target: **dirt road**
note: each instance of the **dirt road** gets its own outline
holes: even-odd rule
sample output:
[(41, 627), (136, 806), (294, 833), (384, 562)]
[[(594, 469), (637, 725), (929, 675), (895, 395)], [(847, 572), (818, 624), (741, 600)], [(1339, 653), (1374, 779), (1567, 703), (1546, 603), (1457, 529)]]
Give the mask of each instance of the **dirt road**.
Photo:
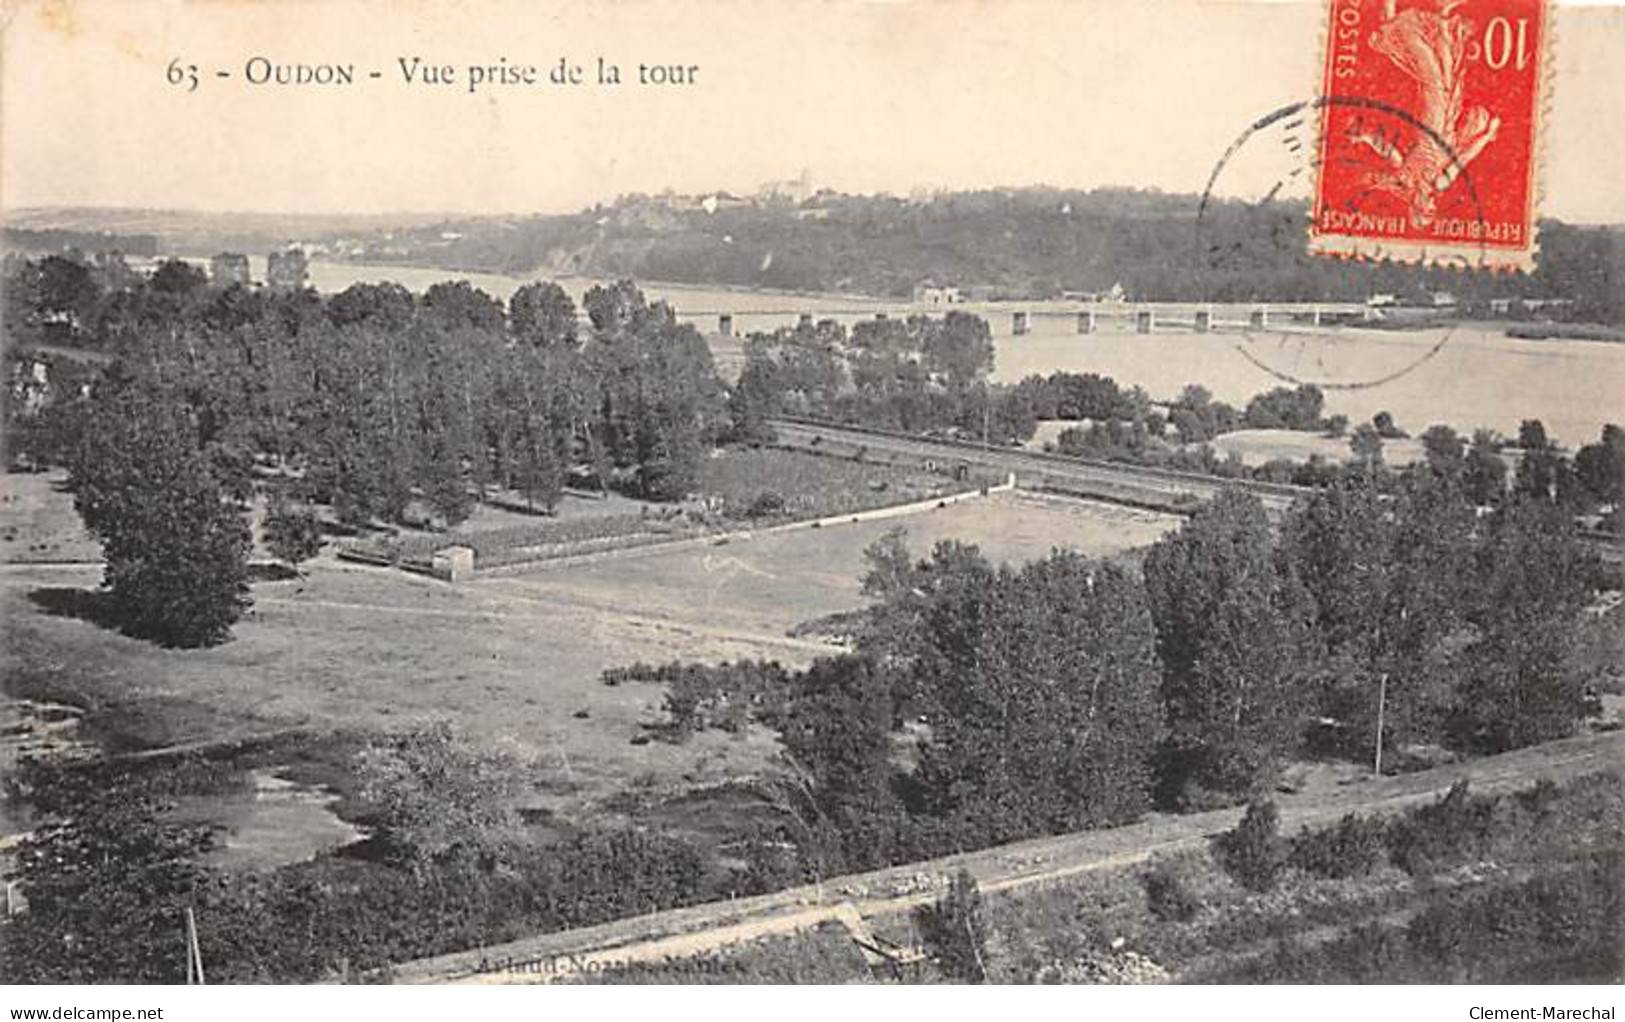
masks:
[[(1235, 826), (1243, 811), (1238, 808), (1181, 816), (1157, 815), (1129, 826), (1035, 840), (831, 880), (763, 896), (663, 912), (400, 965), (393, 970), (396, 981), (415, 983), (545, 983), (632, 963), (649, 963), (710, 953), (729, 946), (804, 931), (837, 919), (842, 904), (850, 903), (862, 917), (874, 919), (906, 912), (937, 897), (947, 878), (962, 867), (972, 872), (984, 892), (995, 893), (1066, 880), (1086, 873), (1132, 866), (1159, 852), (1201, 847), (1211, 836)], [(1331, 790), (1281, 795), (1278, 800), (1283, 830), (1331, 822), (1350, 812), (1391, 812), (1437, 797), (1464, 777), (1480, 792), (1506, 791), (1546, 778), (1556, 781), (1625, 764), (1625, 731), (1583, 736), (1420, 773), (1361, 781)]]

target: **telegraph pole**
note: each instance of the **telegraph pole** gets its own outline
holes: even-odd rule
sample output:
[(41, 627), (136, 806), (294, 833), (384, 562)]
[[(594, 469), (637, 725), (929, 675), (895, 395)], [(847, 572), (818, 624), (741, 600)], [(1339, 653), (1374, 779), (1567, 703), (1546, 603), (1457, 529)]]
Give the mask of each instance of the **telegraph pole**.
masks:
[(1374, 773), (1377, 777), (1381, 777), (1386, 688), (1388, 680), (1388, 672), (1384, 671), (1380, 676), (1379, 689), (1379, 703), (1377, 715), (1376, 737), (1374, 755)]
[(187, 954), (187, 985), (206, 985), (193, 907), (188, 906), (185, 911)]

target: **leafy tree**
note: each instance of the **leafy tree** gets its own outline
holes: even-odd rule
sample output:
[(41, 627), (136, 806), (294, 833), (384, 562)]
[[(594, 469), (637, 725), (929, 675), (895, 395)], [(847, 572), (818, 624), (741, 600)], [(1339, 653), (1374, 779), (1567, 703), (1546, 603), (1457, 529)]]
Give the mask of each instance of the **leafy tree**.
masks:
[(1538, 420), (1529, 419), (1520, 424), (1518, 445), (1522, 453), (1518, 464), (1513, 489), (1519, 496), (1552, 501), (1559, 496), (1563, 467), (1561, 455), (1549, 439), (1542, 423)]
[(1382, 467), (1382, 435), (1376, 427), (1368, 424), (1361, 424), (1354, 431), (1350, 439), (1350, 448), (1356, 463), (1367, 475), (1375, 474)]
[(811, 821), (802, 820), (802, 842), (822, 865), (821, 874), (833, 873), (837, 865), (846, 870), (877, 867), (897, 860), (905, 846), (905, 814), (892, 789), (891, 738), (893, 708), (886, 682), (870, 661), (860, 657), (819, 658), (798, 680), (794, 696), (778, 727), (788, 763), (804, 777), (812, 794)]
[(1585, 445), (1575, 454), (1574, 467), (1578, 480), (1591, 500), (1597, 503), (1617, 507), (1625, 506), (1625, 430), (1612, 422), (1603, 427), (1600, 438), (1597, 442)]
[(1255, 396), (1249, 403), (1244, 414), (1244, 423), (1251, 428), (1281, 428), (1297, 430), (1314, 430), (1321, 427), (1324, 398), (1322, 391), (1314, 385), (1302, 385), (1294, 389), (1279, 387)]
[(1320, 713), (1341, 722), (1343, 751), (1361, 757), (1373, 752), (1380, 716), (1384, 747), (1437, 740), (1457, 668), (1454, 653), (1471, 591), (1473, 511), (1454, 484), (1428, 476), (1409, 477), (1395, 495), (1383, 495), (1367, 481), (1348, 481), (1322, 489), (1294, 509), (1282, 525), (1282, 545), (1297, 577), (1311, 595), (1316, 639), (1324, 650)]
[(920, 778), (927, 806), (967, 843), (987, 844), (1014, 838), (1128, 821), (1137, 818), (1147, 805), (1150, 781), (1147, 754), (1163, 736), (1153, 629), (1141, 587), (1119, 568), (1062, 551), (1015, 571), (968, 560), (940, 581), (924, 613), (913, 671), (932, 734), (921, 748)]
[(577, 310), (568, 293), (557, 284), (549, 281), (528, 284), (518, 289), (509, 300), (508, 317), (511, 333), (520, 343), (543, 349), (575, 346), (577, 342)]
[(58, 341), (77, 342), (89, 330), (103, 292), (90, 267), (82, 260), (56, 255), (50, 255), (39, 261), (32, 313), (36, 321), (60, 328), (52, 331)]
[(430, 286), (423, 295), (422, 305), (431, 316), (448, 328), (467, 327), (479, 330), (501, 331), (505, 324), (505, 309), (501, 302), (465, 280), (440, 282)]
[(103, 585), (111, 618), (130, 633), (181, 647), (220, 643), (249, 604), (247, 558), (252, 537), (239, 509), (228, 501), (198, 445), (197, 435), (178, 401), (135, 385), (116, 385), (100, 397), (86, 421), (71, 467), (70, 485), (85, 526), (101, 540), (106, 564)]
[(207, 285), (207, 274), (203, 269), (181, 259), (173, 258), (161, 263), (153, 273), (151, 280), (151, 289), (158, 293), (178, 296), (191, 294), (203, 290)]
[(1227, 873), (1248, 890), (1263, 893), (1273, 889), (1287, 861), (1289, 846), (1279, 833), (1278, 811), (1273, 801), (1252, 801), (1236, 828), (1219, 836), (1214, 842), (1221, 864)]
[(1499, 445), (1493, 433), (1483, 428), (1475, 432), (1465, 459), (1462, 481), (1468, 499), (1478, 506), (1490, 505), (1499, 502), (1505, 493), (1506, 464), (1500, 453)]
[(370, 323), (388, 331), (402, 330), (410, 323), (415, 313), (415, 300), (411, 292), (401, 285), (392, 283), (355, 283), (327, 300), (325, 306), (326, 314), (335, 325), (342, 326)]
[(1462, 678), (1451, 712), (1450, 733), (1456, 745), (1473, 751), (1498, 752), (1572, 734), (1579, 722), (1592, 710), (1580, 645), (1594, 567), (1592, 556), (1578, 544), (1571, 515), (1542, 501), (1528, 499), (1510, 502), (1493, 517), (1478, 553), (1470, 616), (1478, 637), (1468, 650)]
[(319, 517), (310, 507), (297, 507), (279, 492), (272, 497), (263, 525), (265, 544), (273, 555), (296, 571), (299, 565), (319, 553), (322, 545), (322, 534)]
[(994, 348), (988, 323), (980, 317), (958, 311), (950, 311), (942, 320), (933, 320), (917, 317), (909, 325), (924, 334), (920, 347), (928, 371), (941, 374), (949, 390), (962, 390), (990, 375), (994, 364)]
[(356, 755), (355, 769), (361, 780), (360, 798), (369, 808), (376, 839), (393, 861), (420, 873), (458, 858), (483, 856), (516, 825), (517, 817), (511, 801), (522, 785), (522, 768), (511, 756), (474, 750), (459, 741), (447, 724), (440, 722), (383, 737)]
[(1259, 499), (1237, 490), (1225, 490), (1178, 531), (1155, 544), (1145, 559), (1144, 575), (1163, 670), (1162, 691), (1170, 732), (1175, 778), (1214, 789), (1242, 793), (1269, 782), (1280, 759), (1293, 751), (1308, 697), (1306, 677), (1312, 673), (1309, 651), (1308, 595), (1273, 548), (1270, 525)]
[(1456, 477), (1461, 474), (1465, 466), (1464, 443), (1454, 430), (1444, 425), (1435, 425), (1429, 427), (1421, 436), (1428, 467), (1438, 476)]
[(648, 499), (669, 500), (680, 498), (695, 487), (702, 462), (718, 432), (723, 410), (721, 389), (707, 343), (691, 325), (677, 323), (674, 311), (664, 303), (648, 304), (635, 286), (624, 280), (610, 288), (594, 287), (584, 298), (595, 330), (587, 358), (602, 382), (602, 407), (598, 417), (606, 451), (617, 464), (635, 469), (639, 494)]

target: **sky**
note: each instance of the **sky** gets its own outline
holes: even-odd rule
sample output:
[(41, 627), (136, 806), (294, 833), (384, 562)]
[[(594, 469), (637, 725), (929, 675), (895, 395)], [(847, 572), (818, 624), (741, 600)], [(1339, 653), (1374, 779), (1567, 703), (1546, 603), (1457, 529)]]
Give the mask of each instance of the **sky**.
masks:
[[(1131, 186), (1200, 193), (1218, 157), (1254, 118), (1314, 93), (1325, 4), (1308, 0), (723, 0), (580, 2), (473, 0), (10, 0), (0, 63), (0, 209), (69, 205), (308, 213), (518, 213), (574, 211), (628, 192), (753, 192), (759, 184), (809, 172), (814, 185), (859, 193), (1047, 184), (1064, 187)], [(1625, 6), (1602, 4), (1558, 8), (1541, 212), (1575, 221), (1625, 223), (1625, 189), (1617, 185), (1625, 139)], [(244, 79), (251, 58), (284, 65), (353, 64), (352, 86), (252, 84)], [(469, 65), (537, 66), (540, 83), (468, 88)], [(638, 63), (699, 68), (693, 85), (635, 85)], [(406, 84), (399, 61), (454, 66), (452, 85)], [(546, 75), (562, 59), (582, 68), (583, 85), (550, 85)], [(621, 68), (620, 87), (595, 86), (599, 56)], [(171, 60), (180, 74), (197, 64), (198, 88), (169, 84)], [(1223, 185), (1237, 195), (1261, 186), (1239, 169)]]

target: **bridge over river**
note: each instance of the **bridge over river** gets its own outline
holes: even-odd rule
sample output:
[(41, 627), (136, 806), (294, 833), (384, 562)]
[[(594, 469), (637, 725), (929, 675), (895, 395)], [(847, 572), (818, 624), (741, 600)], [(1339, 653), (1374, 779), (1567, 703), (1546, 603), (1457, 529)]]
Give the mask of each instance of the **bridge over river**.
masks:
[(1383, 318), (1382, 309), (1364, 304), (1327, 302), (1309, 303), (1260, 302), (1256, 303), (1102, 302), (1085, 303), (1048, 301), (1031, 303), (997, 302), (924, 304), (920, 303), (866, 303), (849, 307), (819, 307), (813, 310), (791, 304), (711, 309), (677, 308), (678, 319), (703, 327), (714, 326), (717, 333), (727, 336), (747, 322), (753, 328), (762, 329), (809, 324), (826, 318), (844, 322), (866, 319), (884, 320), (919, 315), (942, 315), (955, 310), (978, 315), (1001, 327), (998, 318), (1008, 316), (1011, 335), (1028, 335), (1039, 318), (1073, 322), (1077, 334), (1090, 334), (1104, 327), (1146, 333), (1170, 329), (1204, 332), (1367, 322)]

